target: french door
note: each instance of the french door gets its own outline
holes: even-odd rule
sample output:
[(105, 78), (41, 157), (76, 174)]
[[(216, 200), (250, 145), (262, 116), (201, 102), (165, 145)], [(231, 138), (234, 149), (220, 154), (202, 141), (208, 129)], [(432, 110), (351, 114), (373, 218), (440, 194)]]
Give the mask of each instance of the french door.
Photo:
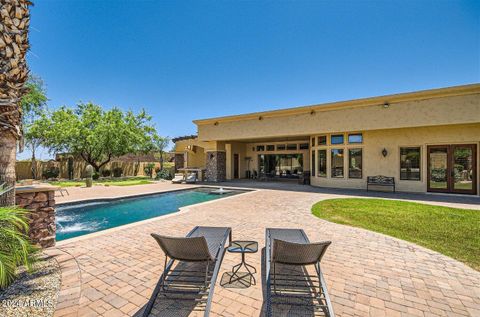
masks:
[(436, 145), (427, 147), (428, 173), (428, 191), (434, 192), (473, 194), (477, 194), (477, 169), (476, 156), (477, 146), (474, 144), (457, 144), (453, 145)]

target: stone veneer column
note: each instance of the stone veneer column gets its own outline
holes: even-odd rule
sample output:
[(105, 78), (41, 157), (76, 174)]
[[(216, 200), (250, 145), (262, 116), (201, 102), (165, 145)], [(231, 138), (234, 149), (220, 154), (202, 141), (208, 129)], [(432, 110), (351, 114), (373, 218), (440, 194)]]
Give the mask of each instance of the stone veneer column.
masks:
[(184, 154), (175, 154), (174, 157), (174, 166), (175, 172), (177, 172), (179, 168), (183, 168), (184, 166)]
[(54, 246), (55, 244), (56, 227), (55, 222), (55, 188), (51, 187), (22, 189), (20, 186), (16, 191), (16, 205), (29, 211), (30, 227), (28, 235), (32, 243), (36, 244), (44, 248)]
[(205, 176), (207, 181), (217, 182), (226, 181), (226, 153), (223, 151), (210, 151), (212, 152), (207, 152), (206, 157), (206, 174)]

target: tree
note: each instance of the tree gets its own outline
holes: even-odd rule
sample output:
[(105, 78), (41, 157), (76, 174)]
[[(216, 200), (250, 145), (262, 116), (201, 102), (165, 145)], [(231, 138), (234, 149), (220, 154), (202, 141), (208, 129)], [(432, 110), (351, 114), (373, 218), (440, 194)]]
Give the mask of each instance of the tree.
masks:
[(94, 167), (96, 173), (114, 157), (136, 152), (138, 143), (144, 143), (155, 131), (151, 121), (151, 117), (143, 110), (136, 114), (131, 111), (124, 112), (117, 108), (113, 108), (109, 110), (103, 110), (100, 106), (90, 103), (81, 103), (74, 108), (62, 107), (41, 117), (34, 125), (44, 136), (43, 144), (53, 152), (57, 153), (63, 152), (82, 157), (87, 162)]
[(34, 126), (34, 122), (41, 117), (42, 114), (46, 111), (47, 101), (46, 93), (42, 79), (40, 77), (30, 76), (26, 84), (27, 92), (21, 100), (23, 131), (23, 133), (26, 145), (30, 150), (32, 154), (31, 166), (32, 170), (32, 178), (37, 179), (36, 158), (36, 151), (43, 141), (43, 135), (38, 127)]
[[(21, 139), (21, 116), (20, 101), (26, 90), (25, 84), (28, 77), (28, 69), (25, 57), (29, 47), (29, 42), (28, 35), (30, 19), (29, 8), (31, 2), (27, 0), (19, 0), (9, 1), (1, 0), (0, 29), (0, 128), (0, 182), (5, 182), (10, 186), (14, 186), (16, 180), (15, 167), (16, 159), (17, 141)], [(6, 202), (9, 206), (15, 204), (15, 192), (13, 190), (8, 192)]]
[(153, 137), (153, 151), (157, 153), (158, 153), (159, 157), (160, 165), (160, 170), (163, 170), (164, 157), (165, 151), (170, 142), (170, 138), (166, 137), (162, 137), (156, 134)]

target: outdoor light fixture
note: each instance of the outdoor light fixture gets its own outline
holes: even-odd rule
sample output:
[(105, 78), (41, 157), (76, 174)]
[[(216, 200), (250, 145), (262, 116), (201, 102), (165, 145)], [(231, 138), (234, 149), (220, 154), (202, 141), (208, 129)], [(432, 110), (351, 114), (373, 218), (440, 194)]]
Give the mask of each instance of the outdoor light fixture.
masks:
[(217, 120), (214, 124), (215, 126), (219, 126), (217, 125), (219, 124)]
[(389, 108), (389, 106), (390, 106), (388, 102), (385, 102), (383, 105), (384, 108)]
[(315, 115), (315, 110), (311, 110), (310, 115)]
[(386, 157), (388, 154), (388, 152), (386, 148), (384, 148), (381, 153), (382, 153), (383, 157)]
[(258, 119), (260, 120), (263, 120), (263, 117), (261, 116), (260, 115)]

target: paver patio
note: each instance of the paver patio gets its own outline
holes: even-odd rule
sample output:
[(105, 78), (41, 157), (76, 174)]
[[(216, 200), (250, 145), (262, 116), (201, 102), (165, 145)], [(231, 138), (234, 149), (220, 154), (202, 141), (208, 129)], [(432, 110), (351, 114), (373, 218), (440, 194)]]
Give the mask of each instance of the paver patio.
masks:
[[(280, 227), (303, 228), (312, 241), (331, 240), (332, 244), (321, 262), (335, 311), (337, 316), (480, 316), (480, 273), (450, 258), (410, 243), (361, 229), (331, 223), (314, 217), (310, 212), (312, 204), (323, 199), (338, 196), (334, 193), (304, 192), (282, 190), (261, 189), (256, 191), (185, 208), (179, 213), (81, 238), (63, 241), (48, 252), (58, 254), (65, 268), (62, 277), (68, 279), (62, 287), (62, 294), (56, 316), (110, 316), (135, 315), (147, 301), (162, 270), (164, 256), (156, 242), (149, 235), (153, 232), (169, 235), (184, 236), (194, 225), (231, 226), (233, 230), (233, 239), (251, 239), (259, 241), (259, 248), (264, 247), (265, 227)], [(247, 255), (247, 262), (257, 267), (257, 285), (246, 289), (224, 288), (218, 285), (222, 275), (239, 262), (239, 255), (226, 253), (217, 282), (211, 311), (213, 316), (260, 316), (262, 308), (261, 257), (260, 253)], [(157, 188), (161, 190), (178, 188), (161, 183)], [(135, 186), (139, 190), (151, 191), (150, 187)], [(203, 315), (203, 312), (192, 311), (191, 315)]]

